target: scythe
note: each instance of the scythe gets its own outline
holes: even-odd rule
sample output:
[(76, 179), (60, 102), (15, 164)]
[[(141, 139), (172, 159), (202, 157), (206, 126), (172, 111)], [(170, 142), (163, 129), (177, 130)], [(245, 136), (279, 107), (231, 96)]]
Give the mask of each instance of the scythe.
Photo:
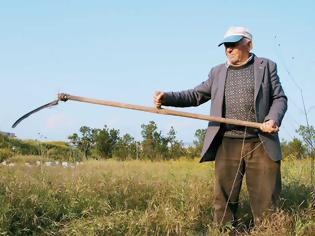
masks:
[(192, 113), (160, 108), (149, 107), (137, 105), (128, 104), (124, 103), (109, 101), (95, 99), (83, 97), (75, 96), (63, 93), (59, 93), (57, 99), (51, 102), (37, 108), (29, 112), (18, 119), (12, 126), (14, 129), (20, 122), (34, 113), (39, 111), (45, 108), (48, 108), (53, 106), (58, 105), (59, 101), (65, 102), (69, 100), (81, 102), (94, 104), (106, 106), (116, 107), (147, 112), (159, 114), (177, 116), (195, 119), (215, 122), (228, 124), (242, 126), (250, 127), (254, 128), (261, 129), (262, 125), (261, 123), (245, 121), (225, 118)]

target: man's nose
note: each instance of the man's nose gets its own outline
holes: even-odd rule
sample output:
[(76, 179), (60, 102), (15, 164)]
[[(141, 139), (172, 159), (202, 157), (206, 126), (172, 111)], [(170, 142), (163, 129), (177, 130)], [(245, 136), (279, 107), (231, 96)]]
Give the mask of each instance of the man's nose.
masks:
[(233, 49), (232, 47), (227, 47), (226, 49), (228, 53), (231, 53)]

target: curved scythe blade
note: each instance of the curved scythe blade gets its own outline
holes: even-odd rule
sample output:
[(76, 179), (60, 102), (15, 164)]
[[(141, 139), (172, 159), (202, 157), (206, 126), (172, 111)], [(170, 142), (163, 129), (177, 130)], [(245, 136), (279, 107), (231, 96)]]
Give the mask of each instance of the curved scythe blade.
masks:
[(51, 102), (37, 108), (29, 112), (21, 117), (17, 120), (15, 122), (12, 126), (12, 128), (14, 128), (23, 120), (28, 117), (32, 114), (41, 110), (45, 108), (51, 107), (57, 105), (58, 105), (59, 99), (55, 100)]

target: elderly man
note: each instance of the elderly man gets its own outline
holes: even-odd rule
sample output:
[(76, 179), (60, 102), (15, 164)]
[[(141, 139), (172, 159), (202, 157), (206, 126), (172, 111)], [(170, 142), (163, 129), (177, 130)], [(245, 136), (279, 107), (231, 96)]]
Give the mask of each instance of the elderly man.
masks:
[(209, 122), (201, 155), (201, 162), (215, 160), (214, 220), (219, 224), (236, 223), (236, 215), (243, 176), (246, 172), (246, 184), (250, 199), (250, 203), (255, 222), (268, 210), (275, 208), (281, 189), (281, 183), (280, 166), (281, 154), (278, 130), (287, 108), (287, 99), (281, 86), (277, 72), (277, 65), (269, 59), (256, 57), (252, 52), (252, 35), (245, 27), (231, 27), (226, 33), (222, 41), (218, 46), (224, 45), (227, 58), (226, 63), (218, 65), (211, 69), (208, 79), (193, 89), (177, 92), (155, 92), (154, 97), (155, 106), (159, 108), (161, 105), (168, 106), (182, 107), (197, 106), (211, 99), (211, 115), (248, 121), (254, 121), (262, 123), (260, 130), (232, 125), (225, 125), (214, 122)]

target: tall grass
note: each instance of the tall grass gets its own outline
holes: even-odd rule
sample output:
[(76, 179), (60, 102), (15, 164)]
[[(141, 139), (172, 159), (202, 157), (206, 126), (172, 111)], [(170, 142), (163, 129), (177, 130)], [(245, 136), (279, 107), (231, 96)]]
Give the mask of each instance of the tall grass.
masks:
[[(212, 223), (213, 207), (212, 208), (213, 194), (214, 168), (213, 163), (199, 165), (197, 160), (184, 160), (161, 162), (137, 161), (89, 161), (75, 168), (65, 169), (61, 167), (29, 167), (19, 164), (13, 167), (0, 166), (0, 234), (5, 235), (203, 235), (219, 235), (221, 230)], [(309, 183), (309, 164), (307, 160), (299, 161), (283, 161), (282, 169), (284, 186), (281, 203), (283, 208), (272, 216), (272, 220), (263, 222), (249, 231), (246, 225), (250, 219), (250, 213), (246, 191), (242, 191), (240, 213), (241, 221), (240, 226), (237, 230), (244, 235), (312, 235), (315, 231), (315, 211), (314, 200)]]

